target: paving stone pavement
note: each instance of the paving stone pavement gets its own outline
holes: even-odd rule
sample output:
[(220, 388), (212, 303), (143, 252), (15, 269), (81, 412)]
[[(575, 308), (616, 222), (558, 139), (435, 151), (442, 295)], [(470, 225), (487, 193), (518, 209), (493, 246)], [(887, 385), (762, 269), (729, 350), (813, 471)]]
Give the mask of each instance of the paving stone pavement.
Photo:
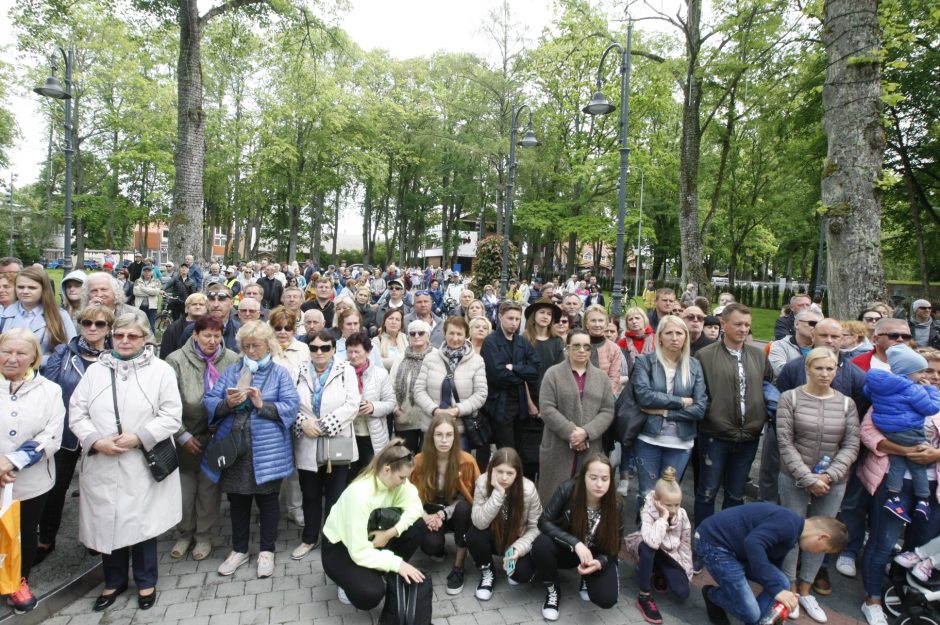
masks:
[[(227, 578), (217, 575), (217, 568), (230, 549), (231, 528), (228, 519), (228, 504), (224, 501), (222, 521), (216, 529), (213, 552), (207, 560), (197, 563), (189, 557), (175, 561), (168, 555), (174, 541), (169, 533), (159, 543), (160, 563), (157, 604), (149, 611), (138, 611), (133, 587), (104, 613), (93, 613), (90, 609), (100, 587), (45, 621), (43, 625), (115, 625), (153, 623), (169, 625), (269, 625), (298, 623), (320, 625), (368, 625), (378, 622), (381, 607), (366, 613), (338, 602), (335, 585), (324, 576), (319, 550), (313, 551), (300, 561), (290, 560), (289, 553), (300, 541), (300, 530), (283, 516), (277, 544), (275, 572), (271, 578), (257, 579), (255, 571), (258, 535), (256, 517), (253, 518), (252, 561)], [(490, 602), (477, 601), (473, 593), (479, 578), (468, 557), (465, 586), (460, 596), (447, 596), (445, 589), (451, 561), (436, 563), (419, 552), (411, 562), (431, 572), (434, 590), (433, 617), (434, 625), (492, 625), (545, 624), (540, 612), (545, 593), (541, 586), (533, 584), (510, 587), (504, 578), (499, 576)], [(645, 622), (635, 606), (637, 587), (633, 563), (620, 562), (620, 602), (607, 611), (579, 599), (577, 577), (573, 571), (562, 572), (560, 622), (581, 625), (639, 625)], [(831, 574), (834, 591), (830, 597), (818, 597), (832, 625), (865, 625), (858, 610), (863, 597), (860, 581), (842, 577), (832, 567)], [(708, 625), (699, 588), (710, 580), (706, 573), (694, 577), (691, 595), (684, 604), (667, 594), (655, 596), (666, 624)], [(803, 614), (795, 625), (813, 625), (812, 621)], [(633, 489), (627, 503), (633, 513), (636, 498)], [(691, 492), (686, 492), (684, 506), (691, 508)], [(453, 540), (448, 536), (448, 553), (453, 554)], [(684, 490), (691, 491), (691, 479), (685, 479)]]

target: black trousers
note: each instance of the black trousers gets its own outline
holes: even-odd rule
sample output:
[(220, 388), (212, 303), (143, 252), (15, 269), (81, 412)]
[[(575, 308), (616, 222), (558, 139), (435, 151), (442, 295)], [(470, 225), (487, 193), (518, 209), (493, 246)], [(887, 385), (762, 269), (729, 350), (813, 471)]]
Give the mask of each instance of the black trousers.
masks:
[[(580, 562), (578, 556), (566, 546), (561, 545), (545, 534), (541, 534), (533, 543), (532, 554), (537, 571), (536, 577), (544, 583), (558, 583), (558, 568), (568, 569), (576, 568)], [(592, 603), (604, 609), (608, 609), (616, 605), (619, 592), (619, 581), (617, 561), (614, 557), (609, 560), (607, 565), (599, 571), (583, 577), (586, 582), (588, 594)]]
[(305, 523), (302, 534), (302, 541), (307, 544), (315, 544), (319, 539), (322, 520), (328, 516), (332, 507), (336, 502), (345, 488), (349, 480), (349, 465), (334, 465), (330, 473), (326, 473), (326, 466), (322, 466), (316, 471), (298, 470), (299, 481), (303, 497), (302, 502)]
[(47, 499), (48, 493), (43, 494), (26, 500), (20, 500), (20, 524), (21, 559), (20, 576), (28, 579), (30, 571), (36, 555), (38, 544), (38, 537), (37, 528)]
[(427, 531), (421, 544), (422, 553), (432, 556), (444, 553), (445, 547), (445, 534), (453, 531), (456, 547), (466, 547), (466, 534), (471, 524), (472, 505), (462, 498), (458, 499), (452, 515), (443, 524), (441, 529), (437, 531)]
[(231, 493), (227, 495), (230, 505), (233, 550), (240, 553), (249, 553), (251, 504), (253, 500), (258, 506), (260, 517), (260, 551), (267, 551), (274, 552), (280, 517), (280, 513), (278, 497), (280, 493), (246, 495)]
[(39, 542), (43, 544), (54, 544), (61, 522), (64, 505), (76, 466), (81, 454), (81, 448), (75, 450), (59, 449), (54, 455), (54, 460), (56, 472), (56, 478), (54, 486), (49, 492), (39, 524)]
[(419, 429), (411, 429), (405, 430), (395, 431), (394, 435), (403, 438), (405, 442), (405, 446), (415, 454), (420, 453), (423, 440), (423, 432)]
[(369, 463), (374, 456), (374, 452), (370, 436), (362, 436), (356, 435), (355, 440), (358, 452), (358, 460), (354, 463), (352, 463), (348, 477), (351, 482)]
[(155, 588), (158, 576), (157, 538), (152, 538), (130, 546), (114, 550), (111, 554), (102, 554), (103, 570), (106, 589), (113, 590), (126, 586), (128, 582), (128, 567), (132, 559), (133, 578), (138, 589)]
[[(322, 562), (325, 574), (335, 583), (344, 590), (352, 605), (361, 610), (371, 610), (380, 604), (386, 594), (386, 572), (366, 568), (355, 563), (352, 559), (344, 543), (333, 543), (324, 538), (321, 549)], [(419, 518), (404, 534), (391, 540), (385, 548), (393, 552), (406, 561), (416, 552), (427, 530), (423, 519)]]
[[(504, 553), (499, 551), (493, 541), (490, 529), (481, 530), (472, 525), (467, 534), (467, 544), (470, 554), (478, 568), (488, 564), (492, 564), (494, 555), (499, 557), (500, 568), (502, 568), (502, 560)], [(512, 579), (520, 583), (526, 583), (534, 577), (536, 569), (531, 552), (517, 559)]]
[(639, 546), (638, 583), (640, 592), (649, 593), (651, 590), (651, 582), (653, 575), (662, 576), (665, 580), (670, 591), (678, 598), (684, 600), (689, 596), (689, 581), (685, 571), (675, 560), (660, 550), (654, 549), (642, 541)]

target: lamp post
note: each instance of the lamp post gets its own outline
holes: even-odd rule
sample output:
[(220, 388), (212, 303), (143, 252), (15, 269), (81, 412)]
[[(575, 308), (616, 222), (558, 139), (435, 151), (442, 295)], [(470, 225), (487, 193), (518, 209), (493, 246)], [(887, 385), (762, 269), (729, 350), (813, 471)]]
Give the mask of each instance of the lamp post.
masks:
[(641, 239), (642, 241), (643, 211), (644, 187), (645, 173), (641, 168), (640, 200), (639, 207), (639, 218), (637, 248), (636, 263), (635, 282), (634, 297), (639, 295), (640, 273), (642, 262)]
[(511, 121), (510, 148), (508, 170), (508, 179), (505, 193), (503, 226), (504, 230), (501, 271), (500, 280), (501, 295), (504, 299), (508, 291), (508, 265), (510, 226), (510, 218), (514, 180), (514, 175), (517, 164), (515, 159), (516, 135), (518, 128), (518, 117), (524, 108), (528, 113), (528, 120), (523, 137), (517, 144), (524, 148), (537, 147), (539, 143), (532, 129), (532, 113), (527, 105), (523, 104), (512, 109)]
[(65, 199), (63, 251), (64, 255), (64, 270), (66, 274), (72, 269), (71, 248), (71, 226), (72, 216), (71, 207), (73, 143), (73, 125), (71, 101), (72, 97), (72, 89), (73, 51), (71, 47), (67, 50), (58, 46), (57, 51), (62, 54), (65, 64), (65, 87), (64, 91), (55, 75), (57, 68), (57, 61), (55, 52), (50, 58), (51, 74), (43, 85), (32, 90), (38, 94), (48, 98), (65, 101), (65, 141), (63, 149), (66, 164), (65, 177)]
[(602, 54), (598, 68), (596, 85), (598, 90), (592, 97), (590, 102), (582, 109), (584, 113), (592, 115), (606, 115), (616, 110), (616, 106), (610, 103), (601, 91), (603, 66), (608, 54), (613, 50), (617, 50), (621, 60), (620, 76), (621, 96), (620, 137), (620, 172), (614, 278), (611, 314), (619, 320), (623, 295), (624, 224), (626, 208), (626, 190), (629, 150), (627, 146), (627, 136), (629, 113), (629, 90), (631, 65), (632, 21), (628, 22), (626, 48), (615, 42), (609, 45)]

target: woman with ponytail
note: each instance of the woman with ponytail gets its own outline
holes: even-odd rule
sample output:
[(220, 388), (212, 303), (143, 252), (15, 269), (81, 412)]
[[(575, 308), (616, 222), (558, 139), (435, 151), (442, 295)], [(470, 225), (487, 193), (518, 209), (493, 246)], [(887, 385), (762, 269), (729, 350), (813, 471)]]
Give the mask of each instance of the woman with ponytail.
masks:
[[(410, 584), (424, 581), (424, 574), (407, 562), (421, 544), (427, 529), (422, 517), (423, 509), (417, 488), (409, 479), (415, 466), (415, 457), (400, 438), (394, 438), (376, 454), (355, 480), (346, 489), (331, 510), (322, 531), (322, 561), (325, 574), (338, 585), (338, 598), (341, 603), (363, 610), (371, 610), (381, 602), (386, 593), (386, 573), (395, 572)], [(369, 519), (378, 508), (388, 512), (393, 508), (400, 510), (399, 520), (386, 530), (368, 532)]]
[(640, 530), (629, 535), (625, 540), (625, 549), (638, 559), (639, 593), (636, 605), (645, 620), (651, 623), (662, 623), (662, 619), (651, 593), (653, 588), (660, 592), (670, 591), (682, 601), (689, 596), (689, 581), (692, 575), (691, 524), (686, 511), (681, 507), (682, 491), (676, 480), (677, 475), (674, 467), (666, 467), (653, 489), (646, 496), (640, 513), (641, 523)]

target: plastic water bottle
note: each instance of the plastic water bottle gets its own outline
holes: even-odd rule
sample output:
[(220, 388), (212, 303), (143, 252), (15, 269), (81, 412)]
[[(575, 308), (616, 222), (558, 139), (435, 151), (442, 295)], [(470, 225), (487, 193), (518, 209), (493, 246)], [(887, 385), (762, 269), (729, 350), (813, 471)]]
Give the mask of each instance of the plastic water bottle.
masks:
[(776, 602), (771, 608), (769, 612), (759, 621), (759, 625), (779, 625), (784, 622), (785, 622), (789, 614), (789, 610), (786, 605), (780, 602)]
[(820, 474), (825, 472), (831, 465), (831, 459), (829, 455), (824, 455), (817, 464), (812, 471), (816, 474)]

